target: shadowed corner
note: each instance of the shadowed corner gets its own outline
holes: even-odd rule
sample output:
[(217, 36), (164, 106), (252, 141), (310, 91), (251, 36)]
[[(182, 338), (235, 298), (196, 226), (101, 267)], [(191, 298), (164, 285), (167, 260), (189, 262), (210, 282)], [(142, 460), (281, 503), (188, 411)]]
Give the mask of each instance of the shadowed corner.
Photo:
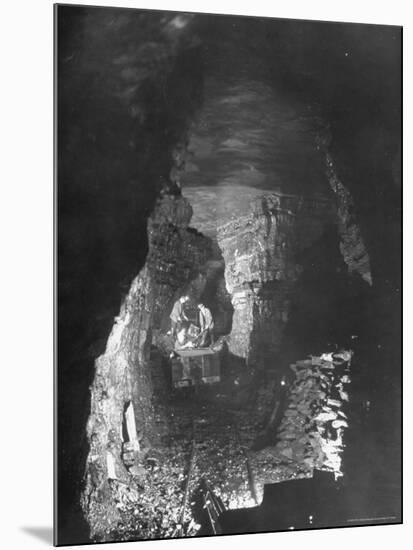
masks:
[(21, 530), (29, 535), (42, 541), (49, 545), (53, 545), (53, 527), (21, 527)]

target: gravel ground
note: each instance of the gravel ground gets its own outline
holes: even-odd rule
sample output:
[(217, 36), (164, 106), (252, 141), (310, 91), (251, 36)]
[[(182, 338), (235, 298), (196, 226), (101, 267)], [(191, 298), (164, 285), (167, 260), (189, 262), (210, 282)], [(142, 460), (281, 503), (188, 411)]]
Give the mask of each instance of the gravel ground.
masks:
[[(117, 530), (109, 534), (105, 540), (134, 540), (196, 536), (201, 526), (196, 521), (194, 513), (195, 495), (202, 479), (206, 480), (227, 509), (245, 508), (256, 505), (251, 488), (246, 461), (246, 447), (256, 432), (254, 421), (248, 410), (229, 408), (232, 403), (225, 395), (217, 396), (217, 390), (205, 399), (197, 397), (188, 399), (176, 398), (171, 403), (168, 428), (169, 436), (164, 446), (148, 453), (133, 484), (111, 483), (112, 498), (116, 499), (120, 518)], [(185, 488), (193, 444), (195, 438), (195, 448), (185, 513), (182, 517)], [(160, 431), (165, 432), (164, 426)]]
[[(328, 398), (327, 394), (320, 400), (320, 387), (314, 375), (320, 361), (317, 357), (314, 367), (311, 360), (303, 362), (305, 368), (291, 387), (287, 406), (278, 431), (281, 439), (274, 445), (265, 445), (258, 451), (250, 450), (263, 428), (263, 403), (268, 408), (268, 393), (272, 393), (272, 387), (258, 389), (250, 405), (241, 399), (241, 390), (225, 392), (222, 385), (207, 388), (197, 395), (176, 394), (173, 398), (166, 396), (157, 403), (163, 410), (159, 423), (162, 445), (148, 451), (131, 484), (114, 481), (111, 485), (112, 497), (116, 500), (120, 518), (117, 529), (104, 540), (130, 540), (197, 536), (201, 526), (197, 521), (197, 493), (202, 480), (206, 481), (227, 509), (254, 507), (261, 502), (265, 484), (313, 476), (314, 454), (308, 444), (308, 426), (318, 420), (312, 416), (323, 411), (320, 407)], [(326, 391), (330, 393), (333, 385), (338, 383), (332, 376)], [(323, 445), (323, 458), (329, 450)], [(318, 403), (317, 407), (311, 409), (312, 403)], [(187, 495), (183, 514), (185, 491)]]

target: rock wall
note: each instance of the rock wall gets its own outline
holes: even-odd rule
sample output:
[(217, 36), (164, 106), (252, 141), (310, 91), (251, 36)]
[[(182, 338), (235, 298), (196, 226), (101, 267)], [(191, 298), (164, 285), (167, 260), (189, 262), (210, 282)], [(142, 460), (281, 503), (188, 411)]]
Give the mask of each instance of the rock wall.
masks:
[(346, 351), (336, 354), (324, 354), (319, 357), (313, 357), (309, 360), (297, 362), (291, 366), (296, 375), (296, 379), (290, 391), (289, 403), (283, 419), (277, 432), (278, 441), (276, 449), (281, 455), (304, 466), (311, 470), (315, 468), (333, 472), (337, 478), (342, 476), (341, 463), (341, 455), (344, 444), (343, 440), (344, 430), (348, 426), (346, 414), (344, 410), (349, 399), (347, 388), (350, 381), (350, 375), (351, 353)]
[(327, 129), (317, 137), (318, 146), (324, 150), (326, 166), (326, 175), (330, 186), (335, 196), (337, 215), (337, 222), (340, 239), (340, 250), (344, 260), (348, 267), (350, 273), (355, 272), (359, 273), (363, 280), (367, 282), (370, 286), (373, 284), (370, 262), (370, 258), (365, 245), (357, 219), (354, 200), (350, 192), (338, 176), (333, 157), (329, 150), (331, 138), (330, 134)]
[(249, 365), (260, 365), (268, 359), (274, 360), (279, 349), (285, 324), (287, 323), (294, 283), (302, 270), (294, 258), (300, 247), (306, 247), (319, 237), (325, 224), (335, 214), (329, 200), (313, 198), (309, 200), (302, 197), (282, 194), (269, 194), (252, 203), (250, 213), (232, 220), (218, 229), (217, 237), (225, 262), (225, 277), (227, 289), (230, 294), (234, 310), (231, 333), (228, 340), (230, 353), (246, 360)]
[[(296, 215), (286, 208), (282, 208), (280, 196), (271, 195), (253, 204), (250, 213), (234, 220), (218, 228), (218, 243), (222, 251), (225, 263), (225, 276), (227, 289), (231, 296), (234, 309), (231, 334), (229, 340), (229, 349), (232, 354), (250, 360), (253, 330), (259, 328), (256, 324), (271, 323), (274, 333), (282, 333), (282, 325), (285, 321), (286, 304), (284, 302), (284, 293), (296, 276), (293, 251), (295, 237), (294, 232)], [(273, 292), (265, 292), (270, 285)], [(275, 341), (271, 337), (270, 344)]]
[(345, 445), (345, 431), (348, 426), (346, 412), (349, 399), (349, 390), (351, 379), (350, 372), (352, 353), (346, 350), (335, 354), (325, 354), (295, 363), (290, 366), (296, 377), (289, 390), (287, 405), (281, 422), (276, 431), (276, 444), (256, 453), (253, 459), (254, 469), (259, 494), (262, 494), (265, 483), (272, 483), (300, 477), (312, 477), (314, 469), (328, 471), (334, 473), (336, 479), (342, 476), (342, 456)]
[(58, 375), (57, 379), (58, 407), (57, 421), (58, 489), (57, 540), (60, 545), (86, 542), (88, 534), (79, 505), (79, 500), (87, 450), (85, 430), (90, 407), (89, 386), (93, 381), (96, 358), (102, 354), (116, 315), (119, 311), (120, 296), (128, 292), (132, 279), (143, 267), (147, 253), (147, 220), (154, 207), (162, 182), (168, 179), (172, 166), (180, 166), (173, 149), (182, 141), (193, 115), (201, 101), (202, 77), (201, 46), (194, 29), (191, 14), (60, 4), (55, 8), (57, 41), (57, 154), (58, 284), (56, 289), (59, 313), (57, 331)]
[(113, 530), (119, 520), (119, 513), (115, 497), (114, 483), (131, 487), (140, 471), (140, 462), (150, 448), (158, 443), (154, 410), (152, 384), (148, 368), (153, 332), (159, 329), (171, 310), (174, 295), (187, 289), (197, 277), (208, 257), (210, 251), (208, 239), (188, 227), (193, 212), (189, 204), (182, 196), (165, 195), (158, 202), (148, 224), (149, 250), (145, 266), (134, 280), (113, 327), (104, 354), (97, 359), (95, 365), (95, 376), (91, 389), (91, 410), (87, 426), (87, 435), (90, 447), (85, 474), (85, 485), (82, 497), (82, 508), (90, 527), (92, 540), (106, 540), (106, 534)]
[(354, 272), (358, 272), (365, 281), (371, 286), (373, 282), (372, 279), (369, 255), (365, 246), (359, 225), (356, 220), (354, 210), (355, 206), (351, 194), (338, 177), (334, 168), (334, 163), (331, 155), (327, 152), (326, 156), (327, 172), (328, 179), (337, 199), (337, 208), (338, 226), (340, 237), (340, 250), (347, 265), (350, 273)]

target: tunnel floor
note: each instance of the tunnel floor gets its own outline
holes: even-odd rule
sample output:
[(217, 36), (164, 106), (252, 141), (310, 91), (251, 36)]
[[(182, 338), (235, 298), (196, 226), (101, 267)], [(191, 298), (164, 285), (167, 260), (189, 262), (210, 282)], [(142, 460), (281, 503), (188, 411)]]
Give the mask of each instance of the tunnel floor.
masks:
[[(227, 510), (243, 509), (257, 506), (262, 495), (257, 490), (261, 481), (255, 478), (250, 463), (250, 449), (263, 427), (264, 412), (262, 407), (256, 407), (256, 399), (262, 396), (251, 380), (240, 372), (232, 371), (219, 383), (203, 386), (198, 389), (186, 388), (172, 391), (165, 371), (161, 383), (158, 372), (155, 411), (155, 432), (152, 442), (141, 441), (144, 457), (135, 489), (131, 493), (115, 487), (119, 496), (119, 507), (122, 511), (122, 521), (118, 531), (113, 534), (114, 539), (128, 540), (196, 536), (200, 534), (198, 491), (202, 480), (206, 481)], [(156, 372), (156, 360), (153, 366)]]
[[(167, 403), (167, 425), (160, 419), (165, 418), (165, 414), (159, 416), (159, 424), (162, 442), (163, 463), (151, 462), (151, 452), (147, 453), (152, 475), (154, 466), (159, 477), (152, 476), (168, 486), (169, 497), (165, 503), (165, 512), (173, 516), (168, 522), (168, 536), (193, 536), (198, 533), (200, 526), (196, 520), (196, 494), (202, 480), (207, 481), (227, 509), (247, 508), (258, 505), (248, 465), (248, 453), (260, 428), (260, 418), (247, 395), (247, 385), (240, 384), (240, 377), (233, 373), (222, 382), (211, 385), (205, 385), (196, 390), (192, 388), (183, 388), (175, 391), (164, 397), (163, 404)], [(182, 516), (182, 500), (188, 476), (190, 481), (187, 489), (188, 499), (183, 518)], [(171, 506), (170, 497), (176, 501), (176, 506)]]
[[(200, 487), (205, 481), (225, 508), (229, 532), (283, 530), (277, 515), (280, 505), (264, 487), (278, 486), (280, 482), (304, 479), (310, 481), (313, 475), (304, 475), (301, 466), (274, 456), (265, 463), (256, 459), (257, 441), (263, 436), (270, 411), (268, 394), (273, 392), (275, 380), (266, 384), (267, 394), (240, 370), (227, 373), (220, 383), (171, 391), (165, 369), (162, 390), (158, 389), (156, 412), (156, 437), (158, 444), (147, 444), (136, 487), (128, 493), (118, 489), (123, 520), (114, 536), (118, 540), (131, 540), (201, 536), (216, 533), (207, 530), (205, 524), (205, 503), (200, 502)], [(328, 525), (364, 525), (367, 519), (381, 523), (400, 523), (400, 485), (394, 481), (394, 472), (382, 467), (379, 463), (388, 464), (386, 455), (374, 468), (370, 457), (382, 455), (379, 444), (372, 445), (378, 431), (374, 424), (375, 420), (361, 406), (353, 412), (345, 457), (348, 473), (341, 482), (335, 484), (332, 493), (324, 492), (321, 504), (316, 501), (314, 486), (294, 489), (288, 497), (291, 508), (291, 520), (300, 524), (301, 516), (315, 510), (322, 520), (329, 521)], [(299, 491), (306, 491), (306, 505), (296, 502)], [(286, 501), (282, 506), (286, 519), (289, 505)], [(388, 430), (390, 426), (381, 425), (381, 430)], [(374, 447), (374, 454), (365, 451)], [(302, 528), (312, 528), (304, 523)]]

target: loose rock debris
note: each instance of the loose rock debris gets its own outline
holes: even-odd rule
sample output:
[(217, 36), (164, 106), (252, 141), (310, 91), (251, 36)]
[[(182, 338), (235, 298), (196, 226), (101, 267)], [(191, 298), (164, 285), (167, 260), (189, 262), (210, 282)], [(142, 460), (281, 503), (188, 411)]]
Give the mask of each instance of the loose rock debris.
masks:
[(299, 361), (290, 366), (296, 376), (289, 393), (289, 401), (276, 435), (277, 441), (275, 445), (262, 450), (254, 456), (253, 461), (259, 491), (262, 495), (264, 484), (304, 477), (312, 477), (314, 469), (333, 472), (336, 479), (342, 476), (342, 461), (341, 456), (345, 445), (344, 432), (348, 425), (345, 410), (349, 398), (346, 388), (350, 383), (351, 352), (345, 351), (335, 354), (326, 354), (303, 361)]
[[(342, 475), (341, 456), (345, 444), (344, 433), (348, 425), (346, 413), (350, 375), (351, 353), (346, 351), (298, 361), (290, 366), (296, 377), (290, 388), (286, 408), (276, 431), (275, 443), (259, 451), (250, 451), (251, 447), (258, 434), (263, 415), (256, 406), (235, 408), (232, 402), (217, 393), (214, 399), (198, 399), (178, 400), (171, 403), (168, 430), (164, 429), (164, 445), (142, 453), (140, 463), (133, 466), (125, 479), (108, 479), (99, 495), (89, 495), (89, 501), (86, 505), (94, 540), (130, 540), (197, 536), (199, 529), (196, 495), (202, 480), (206, 481), (227, 509), (254, 507), (261, 502), (265, 484), (303, 477), (312, 477), (314, 468), (334, 472), (336, 478)], [(104, 506), (108, 499), (116, 503), (115, 507)], [(105, 525), (117, 525), (116, 529), (104, 530)], [(184, 508), (184, 495), (187, 487), (187, 500)]]

